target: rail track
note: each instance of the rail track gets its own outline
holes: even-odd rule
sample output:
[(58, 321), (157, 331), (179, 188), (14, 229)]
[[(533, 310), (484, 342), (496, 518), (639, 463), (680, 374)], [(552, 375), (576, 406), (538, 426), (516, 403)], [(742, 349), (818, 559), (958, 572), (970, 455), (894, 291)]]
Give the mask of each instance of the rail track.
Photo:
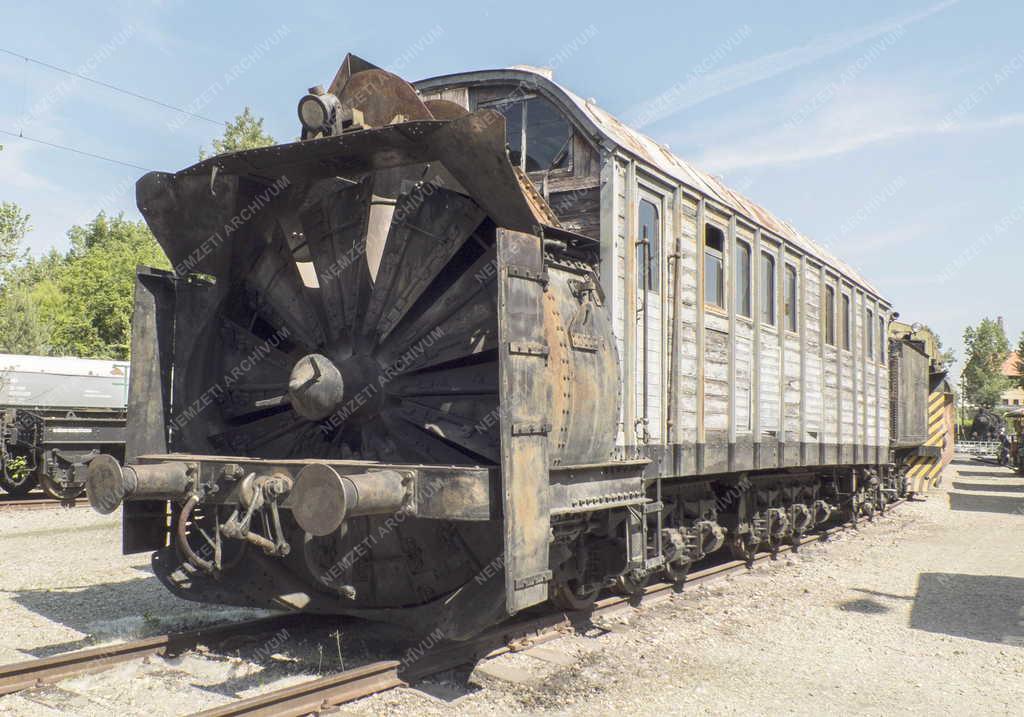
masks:
[(0, 696), (52, 683), (71, 677), (105, 670), (117, 664), (156, 655), (163, 656), (176, 655), (201, 645), (214, 645), (234, 636), (265, 632), (295, 624), (307, 617), (299, 613), (288, 613), (254, 620), (210, 626), (61, 654), (4, 665), (0, 665)]
[[(645, 587), (641, 594), (632, 596), (610, 596), (597, 601), (592, 610), (576, 613), (567, 612), (541, 613), (518, 618), (489, 630), (474, 640), (456, 645), (440, 646), (414, 661), (384, 660), (232, 702), (197, 713), (195, 717), (260, 717), (315, 714), (335, 706), (412, 683), (446, 671), (538, 645), (557, 638), (596, 617), (612, 615), (618, 611), (657, 603), (680, 591), (680, 586), (670, 583), (657, 583)], [(309, 616), (297, 612), (254, 620), (206, 627), (0, 666), (0, 696), (52, 683), (74, 676), (106, 670), (120, 663), (152, 656), (169, 656), (182, 653), (199, 645), (215, 645), (235, 636), (265, 633), (308, 620)], [(748, 567), (746, 561), (732, 560), (690, 572), (683, 588), (709, 582)], [(803, 537), (799, 545), (821, 541), (836, 533), (853, 527), (853, 523), (845, 523)], [(775, 556), (768, 552), (756, 554), (754, 562), (770, 560)], [(793, 549), (791, 545), (780, 547), (779, 554)]]
[[(339, 673), (240, 700), (196, 713), (193, 717), (280, 717), (316, 714), (342, 704), (408, 684), (459, 667), (494, 658), (509, 652), (522, 650), (557, 638), (595, 616), (609, 616), (620, 610), (654, 604), (668, 598), (681, 588), (671, 582), (648, 585), (639, 596), (611, 596), (597, 601), (593, 609), (582, 613), (556, 613), (517, 619), (493, 629), (470, 642), (438, 649), (407, 665), (395, 660), (383, 660)], [(748, 567), (747, 561), (733, 560), (692, 572), (687, 577), (683, 587), (706, 583)], [(856, 526), (849, 522), (803, 537), (796, 547), (827, 539), (831, 535)], [(766, 552), (757, 554), (754, 563), (773, 559), (775, 555)], [(780, 548), (779, 553), (791, 551), (794, 546), (787, 545)], [(901, 504), (902, 500), (891, 503), (887, 510)]]
[(56, 508), (62, 507), (71, 508), (77, 508), (88, 507), (88, 502), (84, 497), (71, 501), (63, 501), (55, 499), (42, 493), (31, 493), (27, 496), (17, 497), (6, 495), (0, 495), (0, 510), (26, 510)]

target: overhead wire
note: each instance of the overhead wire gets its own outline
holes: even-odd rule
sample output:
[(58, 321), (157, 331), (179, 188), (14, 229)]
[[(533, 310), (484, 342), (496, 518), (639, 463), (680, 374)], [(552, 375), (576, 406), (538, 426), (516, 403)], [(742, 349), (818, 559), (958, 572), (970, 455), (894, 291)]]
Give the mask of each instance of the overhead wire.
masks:
[(10, 55), (41, 66), (97, 85), (128, 96), (208, 122), (219, 125), (228, 126), (226, 121), (213, 119), (205, 116), (142, 94), (116, 86), (41, 60), (27, 56), (5, 48), (0, 48), (0, 52)]

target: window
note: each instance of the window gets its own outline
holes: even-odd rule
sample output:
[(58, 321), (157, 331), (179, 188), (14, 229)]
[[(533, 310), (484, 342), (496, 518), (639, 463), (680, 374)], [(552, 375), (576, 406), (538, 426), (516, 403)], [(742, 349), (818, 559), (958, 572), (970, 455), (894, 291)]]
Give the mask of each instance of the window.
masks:
[(750, 245), (742, 241), (736, 241), (735, 274), (734, 278), (735, 288), (735, 309), (738, 314), (748, 318), (752, 317), (751, 300), (751, 250)]
[(825, 335), (824, 339), (826, 344), (832, 346), (836, 346), (836, 295), (835, 288), (831, 286), (826, 286), (825, 291), (825, 303), (823, 312), (824, 318), (824, 331)]
[(797, 270), (795, 266), (787, 263), (785, 266), (785, 294), (784, 299), (785, 303), (786, 329), (792, 332), (798, 331), (798, 287)]
[(723, 231), (717, 227), (710, 224), (705, 224), (705, 250), (704, 271), (705, 303), (725, 309), (724, 282), (724, 249), (725, 235)]
[(775, 325), (776, 286), (775, 263), (774, 256), (766, 252), (762, 252), (761, 261), (761, 322), (771, 326)]
[(865, 333), (866, 354), (869, 360), (874, 360), (874, 314), (872, 310), (868, 309), (866, 310)]
[(556, 169), (572, 169), (572, 127), (563, 115), (548, 101), (539, 97), (511, 97), (489, 105), (505, 116), (507, 141), (511, 162), (528, 172), (545, 171)]
[(645, 286), (648, 290), (656, 293), (660, 291), (660, 224), (658, 207), (652, 202), (642, 198), (639, 203), (638, 218), (639, 226), (636, 258), (637, 262), (637, 288), (641, 291)]
[(843, 338), (843, 349), (850, 350), (852, 345), (852, 329), (851, 300), (849, 294), (843, 294), (842, 299), (842, 316)]
[(880, 315), (878, 319), (879, 329), (879, 361), (882, 365), (887, 363), (887, 337), (885, 316)]

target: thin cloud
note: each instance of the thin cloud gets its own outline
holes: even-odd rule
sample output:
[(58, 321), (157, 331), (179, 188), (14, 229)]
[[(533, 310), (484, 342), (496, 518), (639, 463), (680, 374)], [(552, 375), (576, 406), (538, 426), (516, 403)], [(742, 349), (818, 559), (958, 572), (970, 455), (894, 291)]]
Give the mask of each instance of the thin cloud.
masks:
[(774, 131), (739, 146), (734, 145), (719, 151), (709, 151), (697, 160), (697, 164), (718, 172), (759, 167), (778, 166), (845, 154), (872, 145), (910, 137), (930, 135), (948, 135), (1000, 130), (1024, 126), (1024, 113), (1012, 113), (995, 117), (966, 122), (950, 126), (937, 119), (930, 123), (893, 123), (870, 126), (864, 125), (853, 131), (837, 133), (836, 128), (826, 124), (819, 124), (816, 128), (805, 127), (797, 131)]
[[(653, 124), (683, 110), (718, 96), (774, 77), (852, 48), (868, 41), (918, 22), (957, 4), (960, 0), (943, 0), (917, 12), (856, 29), (831, 33), (805, 44), (779, 51), (748, 61), (732, 65), (696, 78), (670, 107), (665, 107), (656, 99), (642, 104), (621, 114), (626, 118), (642, 118), (642, 124)], [(674, 94), (671, 87), (657, 97)]]

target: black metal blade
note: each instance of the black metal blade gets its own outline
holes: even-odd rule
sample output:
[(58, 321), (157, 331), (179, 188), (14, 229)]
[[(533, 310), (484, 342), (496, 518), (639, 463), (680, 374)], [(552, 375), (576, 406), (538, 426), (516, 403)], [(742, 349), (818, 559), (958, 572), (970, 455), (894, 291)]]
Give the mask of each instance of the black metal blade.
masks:
[(302, 345), (309, 352), (324, 344), (324, 335), (317, 312), (307, 301), (306, 289), (291, 251), (281, 234), (277, 232), (260, 254), (243, 278), (251, 295), (250, 302), (255, 312), (266, 319), (285, 338)]
[[(480, 315), (482, 309), (492, 317), (496, 331), (497, 320), (495, 304), (496, 300), (496, 286), (494, 280), (494, 251), (490, 250), (481, 256), (458, 277), (453, 280), (450, 286), (417, 316), (410, 316), (383, 341), (377, 354), (384, 362), (390, 362), (410, 352), (422, 353), (425, 347), (432, 350), (434, 344), (451, 341), (453, 331), (460, 335), (470, 330), (464, 325), (466, 321), (485, 321)], [(417, 363), (417, 369), (431, 364)]]
[(383, 338), (389, 334), (430, 284), (458, 251), (484, 218), (483, 211), (470, 199), (460, 194), (430, 185), (420, 185), (399, 197), (364, 321), (365, 330)]
[(357, 184), (341, 184), (339, 180), (331, 180), (331, 186), (321, 188), (318, 199), (307, 203), (300, 209), (300, 216), (307, 244), (316, 273), (327, 324), (327, 336), (331, 343), (350, 343), (351, 338), (358, 330), (370, 290), (370, 279), (366, 259), (366, 239), (372, 183), (367, 179)]
[(391, 382), (387, 388), (389, 394), (404, 397), (427, 396), (473, 396), (496, 395), (498, 391), (498, 369), (495, 363), (489, 362), (439, 370), (428, 370), (400, 376)]
[(497, 464), (500, 458), (500, 438), (498, 428), (499, 420), (496, 397), (492, 396), (485, 400), (476, 400), (465, 398), (459, 400), (422, 398), (418, 400), (405, 399), (395, 411), (396, 415), (417, 428), (448, 443), (457, 445), (469, 454)]

